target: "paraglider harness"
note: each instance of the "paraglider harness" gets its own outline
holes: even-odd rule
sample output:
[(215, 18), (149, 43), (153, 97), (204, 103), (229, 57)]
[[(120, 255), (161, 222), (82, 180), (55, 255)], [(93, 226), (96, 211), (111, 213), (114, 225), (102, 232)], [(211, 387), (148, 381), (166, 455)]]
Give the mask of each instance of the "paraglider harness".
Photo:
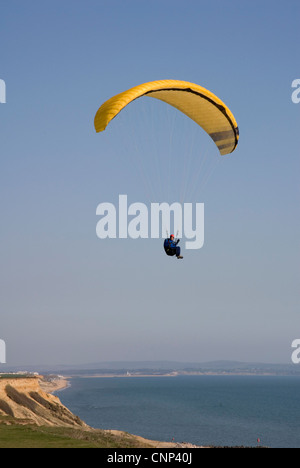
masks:
[(173, 241), (169, 238), (164, 240), (164, 249), (167, 255), (170, 256), (175, 256), (176, 254), (176, 248), (178, 244), (180, 241), (180, 239), (175, 240)]

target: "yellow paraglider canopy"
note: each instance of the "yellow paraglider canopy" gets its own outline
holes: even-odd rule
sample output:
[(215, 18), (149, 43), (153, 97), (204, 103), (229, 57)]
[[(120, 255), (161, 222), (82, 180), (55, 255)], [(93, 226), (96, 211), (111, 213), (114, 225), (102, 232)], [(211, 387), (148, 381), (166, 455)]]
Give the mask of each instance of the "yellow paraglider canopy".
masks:
[(239, 138), (239, 131), (237, 123), (229, 108), (216, 96), (206, 89), (196, 84), (183, 81), (171, 80), (161, 80), (142, 84), (115, 96), (104, 103), (99, 109), (95, 117), (95, 128), (97, 132), (104, 131), (113, 118), (130, 103), (140, 97), (145, 96), (149, 96), (165, 102), (173, 106), (193, 120), (207, 132), (216, 144), (222, 156), (234, 151), (237, 146)]

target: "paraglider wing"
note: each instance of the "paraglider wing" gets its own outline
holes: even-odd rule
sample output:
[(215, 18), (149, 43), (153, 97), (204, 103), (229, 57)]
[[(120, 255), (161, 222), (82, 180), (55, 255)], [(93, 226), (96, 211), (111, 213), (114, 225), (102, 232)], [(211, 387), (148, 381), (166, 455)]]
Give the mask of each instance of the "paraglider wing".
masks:
[(176, 108), (193, 120), (207, 132), (216, 144), (222, 156), (234, 151), (237, 146), (239, 138), (239, 131), (237, 123), (229, 108), (216, 96), (206, 89), (198, 85), (188, 82), (173, 80), (161, 80), (147, 83), (140, 85), (113, 97), (104, 103), (99, 109), (95, 117), (95, 128), (97, 132), (104, 131), (113, 118), (117, 116), (121, 110), (134, 100), (143, 96), (149, 96), (163, 101)]

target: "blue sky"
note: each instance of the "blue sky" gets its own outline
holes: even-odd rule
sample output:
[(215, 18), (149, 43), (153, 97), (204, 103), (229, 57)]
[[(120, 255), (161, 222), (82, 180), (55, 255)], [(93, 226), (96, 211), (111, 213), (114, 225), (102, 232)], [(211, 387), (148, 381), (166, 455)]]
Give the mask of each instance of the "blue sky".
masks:
[[(114, 360), (163, 360), (202, 361), (228, 359), (268, 362), (290, 362), (292, 340), (300, 337), (299, 296), (299, 119), (300, 105), (292, 104), (292, 81), (300, 76), (298, 55), (300, 6), (298, 1), (188, 1), (184, 3), (177, 1), (98, 0), (6, 1), (0, 1), (0, 79), (6, 80), (7, 104), (0, 104), (1, 209), (0, 338), (6, 340), (8, 364), (67, 364)], [(160, 79), (178, 79), (197, 83), (211, 90), (227, 103), (237, 119), (241, 134), (239, 146), (233, 155), (219, 162), (205, 187), (195, 185), (192, 200), (205, 203), (205, 246), (199, 251), (187, 251), (181, 264), (164, 256), (159, 240), (99, 240), (96, 236), (96, 206), (102, 202), (116, 202), (120, 193), (127, 193), (131, 202), (150, 202), (136, 162), (139, 157), (158, 199), (165, 195), (163, 154), (170, 150), (175, 175), (172, 183), (175, 193), (182, 181), (185, 166), (184, 139), (190, 143), (189, 158), (208, 153), (215, 160), (215, 150), (207, 137), (169, 110), (144, 101), (132, 104), (104, 134), (96, 135), (93, 126), (94, 115), (101, 103), (115, 94), (141, 83)], [(168, 148), (169, 119), (178, 135), (178, 141)], [(160, 139), (148, 146), (148, 129), (154, 124)], [(152, 172), (155, 163), (161, 168), (158, 179)]]

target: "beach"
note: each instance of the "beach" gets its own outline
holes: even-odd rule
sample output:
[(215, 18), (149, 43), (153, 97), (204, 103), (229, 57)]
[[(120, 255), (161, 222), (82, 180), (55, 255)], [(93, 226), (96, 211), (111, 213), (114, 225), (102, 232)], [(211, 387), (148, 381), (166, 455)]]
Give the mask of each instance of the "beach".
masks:
[(68, 377), (57, 375), (59, 376), (41, 376), (39, 383), (42, 390), (47, 393), (52, 394), (63, 390), (69, 387), (70, 385), (70, 378)]

